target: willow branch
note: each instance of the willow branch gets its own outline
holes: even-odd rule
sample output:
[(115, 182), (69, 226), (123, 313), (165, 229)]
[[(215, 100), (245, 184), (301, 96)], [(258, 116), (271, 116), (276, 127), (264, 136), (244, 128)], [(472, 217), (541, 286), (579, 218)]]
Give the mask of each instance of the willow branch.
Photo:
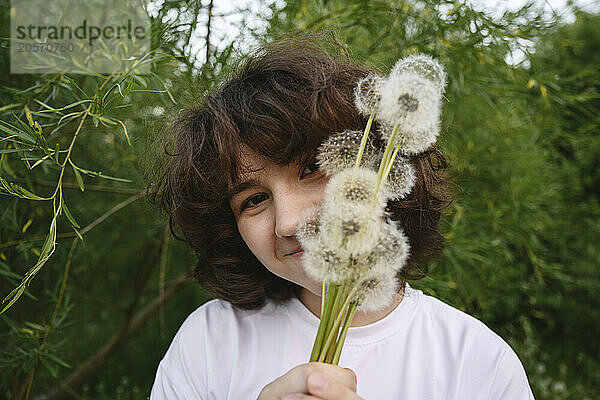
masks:
[[(106, 212), (91, 223), (79, 231), (82, 235), (88, 232), (94, 228), (105, 220), (113, 214), (139, 199), (145, 195), (143, 193), (139, 193), (128, 198), (122, 202), (118, 204)], [(70, 233), (71, 237), (75, 233)]]
[[(119, 194), (135, 194), (140, 193), (140, 190), (123, 188), (113, 188), (104, 186), (96, 185), (91, 185), (85, 184), (85, 191), (94, 191), (110, 193)], [(42, 180), (32, 180), (31, 183), (42, 186), (53, 187), (55, 186), (55, 182), (48, 181)], [(68, 189), (73, 189), (80, 190), (79, 185), (72, 183), (63, 183), (63, 188)], [(16, 178), (12, 180), (17, 183), (30, 183), (26, 179)]]
[[(80, 234), (83, 235), (91, 230), (97, 226), (113, 214), (135, 201), (144, 196), (144, 193), (139, 193), (135, 195), (130, 197), (124, 201), (118, 204), (112, 208), (82, 229), (80, 230)], [(12, 241), (0, 244), (0, 248), (4, 248), (29, 242), (40, 240), (44, 240), (47, 236), (41, 236), (37, 237)], [(77, 235), (73, 232), (65, 232), (57, 235), (57, 238), (67, 238), (74, 237)]]

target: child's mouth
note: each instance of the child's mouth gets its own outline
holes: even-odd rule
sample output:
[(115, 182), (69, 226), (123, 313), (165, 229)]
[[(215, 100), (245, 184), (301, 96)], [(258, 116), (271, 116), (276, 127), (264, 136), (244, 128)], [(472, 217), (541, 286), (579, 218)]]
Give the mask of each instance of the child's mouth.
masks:
[(286, 254), (295, 258), (301, 258), (303, 256), (304, 252), (302, 248), (300, 248), (288, 254)]

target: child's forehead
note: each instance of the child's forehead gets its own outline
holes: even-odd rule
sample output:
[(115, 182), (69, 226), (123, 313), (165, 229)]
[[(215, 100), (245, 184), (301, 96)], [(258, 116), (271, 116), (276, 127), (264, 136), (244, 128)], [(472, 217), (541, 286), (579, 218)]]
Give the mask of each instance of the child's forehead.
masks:
[(242, 146), (238, 154), (237, 159), (238, 163), (237, 178), (238, 181), (243, 181), (259, 174), (264, 173), (264, 169), (268, 166), (273, 163), (268, 159), (245, 146)]
[(277, 170), (286, 168), (286, 166), (278, 164), (264, 156), (245, 146), (241, 146), (237, 156), (238, 165), (235, 182), (233, 182), (233, 185), (246, 181), (259, 179), (270, 173), (272, 173)]

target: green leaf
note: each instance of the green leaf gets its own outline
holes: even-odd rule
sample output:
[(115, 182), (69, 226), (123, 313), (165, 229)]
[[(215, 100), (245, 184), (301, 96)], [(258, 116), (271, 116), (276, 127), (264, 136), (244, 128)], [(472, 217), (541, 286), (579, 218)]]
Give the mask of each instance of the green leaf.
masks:
[(0, 112), (3, 112), (9, 110), (13, 108), (19, 107), (22, 104), (18, 103), (14, 103), (10, 104), (0, 107)]
[(55, 355), (50, 353), (45, 353), (45, 356), (49, 358), (57, 364), (66, 368), (72, 368), (71, 365), (66, 362)]
[(46, 329), (46, 328), (39, 324), (27, 321), (25, 324), (26, 325), (31, 328), (35, 330), (41, 331), (45, 331)]
[(23, 121), (13, 112), (12, 114), (14, 118), (16, 118), (19, 123), (24, 130), (24, 132), (26, 132), (34, 138), (36, 137), (36, 132), (34, 131), (32, 126), (33, 124), (33, 122), (31, 126), (26, 123)]
[(99, 172), (92, 171), (83, 169), (78, 167), (79, 171), (89, 176), (99, 177), (100, 178), (117, 181), (121, 182), (125, 182), (129, 183), (133, 181), (132, 180), (123, 178), (108, 176), (109, 175), (104, 175), (101, 171)]
[(117, 123), (118, 122), (109, 117), (99, 116), (99, 120), (106, 123), (110, 125), (116, 125)]
[(99, 178), (116, 181), (121, 182), (131, 183), (133, 181), (129, 179), (116, 177), (105, 175), (101, 172), (97, 172), (95, 176)]
[[(50, 230), (45, 240), (39, 257), (38, 262), (43, 259), (47, 259), (54, 251), (56, 242), (56, 233), (57, 217), (56, 214), (52, 220), (50, 227)], [(33, 268), (27, 273), (30, 274)]]
[(70, 84), (76, 88), (83, 94), (87, 96), (87, 95), (77, 84), (73, 79), (65, 75), (64, 75), (60, 78), (64, 81), (65, 81)]
[(78, 237), (81, 241), (83, 244), (84, 242), (84, 240), (81, 234), (75, 226), (71, 225), (72, 228)]
[(34, 169), (35, 167), (50, 157), (46, 155), (47, 156), (45, 156), (38, 160), (32, 165), (30, 169)]
[(86, 99), (77, 101), (69, 104), (60, 108), (54, 108), (36, 99), (32, 99), (35, 101), (46, 108), (46, 110), (42, 110), (38, 113), (55, 112), (63, 111), (65, 110), (76, 106), (82, 104), (89, 103), (93, 100)]
[(121, 85), (119, 83), (119, 91), (123, 99), (124, 98), (129, 94), (129, 93), (133, 87), (134, 81), (134, 80), (131, 76), (127, 76), (121, 83), (126, 79), (128, 79), (127, 85), (126, 86), (124, 90), (121, 89)]
[(61, 209), (64, 211), (65, 215), (69, 221), (74, 227), (79, 228), (80, 228), (80, 226), (76, 221), (70, 212), (65, 203), (62, 197), (61, 196), (61, 201), (62, 205)]
[(22, 198), (33, 200), (49, 200), (50, 198), (41, 197), (14, 183), (11, 183), (7, 181), (0, 176), (0, 194), (3, 190), (7, 194)]
[(104, 95), (101, 100), (102, 103), (105, 103), (108, 97), (115, 89), (120, 87), (120, 83), (116, 83), (108, 90), (107, 91)]
[(23, 293), (25, 289), (25, 284), (21, 284), (15, 288), (4, 298), (2, 303), (4, 303), (8, 300), (10, 300), (6, 306), (0, 312), (0, 314), (2, 314), (14, 304), (19, 298)]
[(102, 172), (101, 172), (97, 174), (98, 178), (107, 179), (111, 181), (124, 182), (129, 183), (134, 182), (130, 179), (121, 178), (117, 178), (116, 176), (103, 175)]
[(33, 127), (34, 125), (34, 121), (32, 115), (27, 106), (25, 106), (24, 109), (26, 116), (28, 122), (30, 127)]
[(86, 112), (84, 111), (79, 111), (77, 112), (73, 112), (65, 115), (61, 117), (57, 124), (59, 127), (63, 120), (67, 119), (67, 122), (80, 116)]
[(59, 158), (60, 152), (60, 145), (57, 141), (55, 148), (54, 157), (55, 155), (55, 160), (57, 164), (60, 164)]
[(76, 167), (72, 164), (71, 163), (76, 179), (77, 183), (79, 187), (82, 192), (84, 191), (84, 182), (80, 173)]
[(56, 214), (51, 222), (50, 231), (45, 241), (41, 252), (37, 262), (25, 275), (19, 285), (14, 289), (3, 299), (2, 303), (9, 302), (0, 312), (1, 315), (14, 304), (20, 297), (24, 293), (26, 288), (55, 250), (56, 246)]
[(0, 149), (0, 154), (12, 153), (19, 152), (28, 151), (32, 151), (28, 149)]
[(0, 120), (0, 130), (10, 135), (16, 135), (20, 138), (26, 142), (31, 144), (35, 144), (36, 140), (35, 141), (35, 136), (14, 126), (11, 124)]
[(57, 378), (58, 376), (58, 372), (56, 366), (51, 363), (43, 356), (42, 357), (41, 355), (40, 360), (44, 367), (48, 370), (52, 377)]

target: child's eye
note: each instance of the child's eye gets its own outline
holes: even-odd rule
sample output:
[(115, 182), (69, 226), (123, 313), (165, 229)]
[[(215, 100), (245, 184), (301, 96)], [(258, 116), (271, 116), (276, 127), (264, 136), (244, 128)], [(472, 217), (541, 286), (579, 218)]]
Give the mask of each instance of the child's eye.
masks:
[(300, 178), (303, 178), (309, 175), (310, 175), (318, 170), (318, 163), (315, 161), (309, 165), (306, 167), (305, 167), (300, 176)]
[(268, 195), (261, 193), (262, 194), (257, 194), (252, 196), (247, 199), (242, 203), (241, 208), (242, 211), (247, 208), (250, 207), (250, 208), (258, 206), (261, 202), (265, 201), (268, 197)]

